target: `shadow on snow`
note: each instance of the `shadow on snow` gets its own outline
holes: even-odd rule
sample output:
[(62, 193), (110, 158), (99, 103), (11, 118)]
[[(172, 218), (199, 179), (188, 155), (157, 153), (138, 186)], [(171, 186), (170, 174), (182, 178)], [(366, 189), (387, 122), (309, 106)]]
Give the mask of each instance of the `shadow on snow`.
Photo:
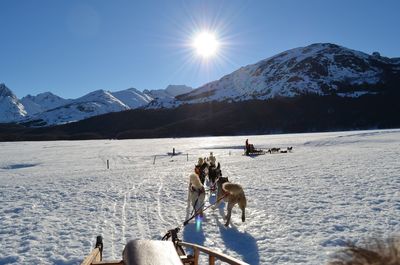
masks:
[(225, 227), (223, 222), (222, 224), (219, 219), (225, 216), (224, 211), (225, 203), (220, 203), (219, 210), (220, 218), (216, 216), (215, 217), (221, 236), (221, 238), (224, 242), (226, 247), (234, 251), (242, 256), (244, 261), (250, 264), (260, 264), (260, 258), (258, 250), (258, 246), (256, 240), (253, 236), (246, 232), (241, 232), (233, 225), (231, 223), (229, 227)]

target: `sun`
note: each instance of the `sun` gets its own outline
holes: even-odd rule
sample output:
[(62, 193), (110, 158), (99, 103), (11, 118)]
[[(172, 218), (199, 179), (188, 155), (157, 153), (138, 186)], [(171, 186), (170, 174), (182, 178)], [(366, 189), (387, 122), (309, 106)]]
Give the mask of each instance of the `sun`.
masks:
[(204, 31), (199, 33), (193, 38), (193, 42), (192, 45), (197, 55), (203, 58), (209, 58), (215, 56), (218, 52), (220, 44), (217, 38), (214, 33), (206, 31)]

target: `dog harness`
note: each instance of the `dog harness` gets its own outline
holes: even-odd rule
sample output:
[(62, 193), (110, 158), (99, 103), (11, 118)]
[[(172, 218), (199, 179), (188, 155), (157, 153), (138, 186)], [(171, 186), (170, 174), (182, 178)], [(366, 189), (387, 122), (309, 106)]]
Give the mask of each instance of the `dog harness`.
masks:
[(191, 184), (191, 188), (190, 188), (192, 192), (197, 192), (198, 194), (205, 193), (205, 188), (203, 187), (199, 189), (197, 189), (192, 185)]

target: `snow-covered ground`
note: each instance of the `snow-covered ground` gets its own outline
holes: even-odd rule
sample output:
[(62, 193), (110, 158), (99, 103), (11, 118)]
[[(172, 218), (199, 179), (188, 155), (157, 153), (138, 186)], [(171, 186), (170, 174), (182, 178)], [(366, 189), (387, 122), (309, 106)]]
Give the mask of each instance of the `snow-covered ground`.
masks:
[[(225, 228), (221, 210), (207, 210), (201, 228), (197, 229), (193, 221), (184, 228), (180, 235), (183, 240), (204, 245), (241, 259), (251, 264), (326, 264), (331, 253), (339, 249), (349, 240), (355, 242), (372, 236), (385, 237), (400, 233), (400, 130), (367, 131), (259, 136), (247, 137), (258, 148), (294, 146), (294, 153), (261, 155), (257, 157), (242, 156), (245, 137), (219, 137), (131, 140), (35, 142), (0, 143), (0, 264), (79, 264), (94, 246), (95, 237), (101, 234), (104, 238), (104, 258), (119, 259), (126, 240), (137, 238), (160, 239), (167, 230), (181, 225), (187, 216), (187, 198), (188, 178), (199, 156), (207, 156), (212, 150), (221, 164), (223, 175), (244, 187), (248, 202), (245, 224), (240, 221), (240, 210), (235, 206), (229, 228)], [(174, 148), (183, 154), (173, 157), (166, 155)], [(106, 160), (110, 161), (110, 169), (106, 169)]]

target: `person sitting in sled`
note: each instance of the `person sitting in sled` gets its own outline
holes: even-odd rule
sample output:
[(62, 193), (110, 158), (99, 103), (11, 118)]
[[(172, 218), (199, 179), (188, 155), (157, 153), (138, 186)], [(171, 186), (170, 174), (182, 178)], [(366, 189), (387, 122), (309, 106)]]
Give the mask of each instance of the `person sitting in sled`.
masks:
[(248, 143), (248, 139), (246, 139), (245, 144), (246, 155), (248, 155), (252, 152), (254, 151), (254, 147), (253, 145)]
[(255, 149), (253, 144), (249, 144), (248, 141), (248, 139), (246, 139), (245, 144), (246, 155), (249, 155), (251, 153), (258, 153), (263, 151), (261, 150), (257, 150)]

